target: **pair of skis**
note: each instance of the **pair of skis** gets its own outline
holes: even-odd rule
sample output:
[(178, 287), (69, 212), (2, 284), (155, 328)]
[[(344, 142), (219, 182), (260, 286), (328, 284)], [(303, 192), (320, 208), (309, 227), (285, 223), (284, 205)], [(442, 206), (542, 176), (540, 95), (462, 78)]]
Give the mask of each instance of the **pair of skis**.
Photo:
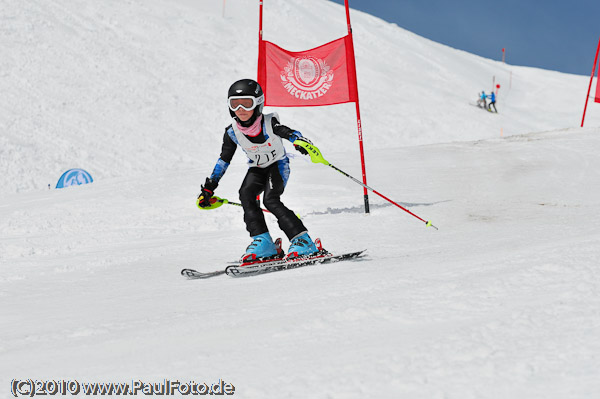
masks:
[(244, 277), (297, 268), (315, 264), (335, 262), (359, 258), (364, 254), (365, 250), (334, 255), (322, 249), (314, 255), (306, 257), (299, 257), (291, 259), (283, 259), (283, 258), (264, 261), (259, 261), (248, 264), (243, 264), (237, 263), (228, 265), (223, 269), (212, 272), (202, 272), (192, 269), (182, 269), (181, 274), (189, 279), (205, 279), (221, 275), (226, 274), (232, 277)]

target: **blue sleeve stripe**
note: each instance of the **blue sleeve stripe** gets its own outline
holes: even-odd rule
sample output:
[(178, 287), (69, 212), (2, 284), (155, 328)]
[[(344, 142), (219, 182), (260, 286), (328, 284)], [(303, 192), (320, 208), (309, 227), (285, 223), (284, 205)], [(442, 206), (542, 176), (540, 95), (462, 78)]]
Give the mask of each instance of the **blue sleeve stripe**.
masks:
[(303, 137), (301, 133), (299, 131), (295, 131), (290, 135), (289, 140), (289, 141), (293, 143), (295, 140), (300, 138)]
[(232, 140), (236, 145), (239, 145), (239, 143), (236, 136), (235, 137), (235, 133), (232, 127), (230, 127), (227, 131), (227, 133)]
[(219, 181), (225, 173), (229, 165), (230, 164), (226, 162), (219, 158), (219, 159), (216, 164), (210, 177), (210, 179), (218, 183)]

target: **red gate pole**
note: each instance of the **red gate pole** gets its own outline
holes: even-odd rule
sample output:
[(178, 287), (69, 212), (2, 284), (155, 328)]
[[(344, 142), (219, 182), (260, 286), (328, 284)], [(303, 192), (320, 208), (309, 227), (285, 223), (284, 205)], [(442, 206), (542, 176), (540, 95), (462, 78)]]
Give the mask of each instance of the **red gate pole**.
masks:
[[(361, 118), (360, 115), (360, 110), (358, 94), (358, 88), (356, 88), (357, 92), (356, 99), (356, 107), (357, 123), (359, 146), (361, 160), (362, 174), (363, 184), (366, 186), (367, 182), (366, 177), (366, 170), (364, 152)], [(350, 20), (350, 16), (348, 0), (345, 0), (345, 7), (349, 40), (349, 43), (351, 47), (352, 60), (349, 61), (355, 64), (355, 58), (353, 46), (352, 31)], [(364, 197), (365, 213), (369, 214), (369, 203), (367, 187), (364, 187)], [(357, 86), (356, 72), (353, 78)], [(353, 70), (356, 71), (356, 68)]]
[[(262, 53), (266, 50), (263, 41), (263, 0), (259, 0), (259, 26), (258, 49), (258, 71), (257, 82), (265, 82), (262, 84), (266, 85), (266, 79), (260, 80), (264, 77), (259, 75), (264, 74), (264, 68), (261, 68), (260, 61), (262, 58), (260, 57), (265, 55)], [(266, 91), (266, 87), (262, 87), (264, 93)]]
[(261, 0), (259, 0), (259, 40), (262, 40), (262, 30), (263, 12), (263, 1)]
[(598, 56), (600, 49), (600, 38), (599, 40), (597, 50), (592, 71), (590, 80), (587, 94), (584, 109), (582, 118), (581, 127), (583, 127), (588, 101), (592, 83), (596, 68)]

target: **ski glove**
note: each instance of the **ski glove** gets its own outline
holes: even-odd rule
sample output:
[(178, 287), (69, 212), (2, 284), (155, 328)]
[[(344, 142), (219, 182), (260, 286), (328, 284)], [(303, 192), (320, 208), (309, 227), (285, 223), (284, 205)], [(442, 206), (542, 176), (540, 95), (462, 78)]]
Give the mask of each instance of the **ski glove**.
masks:
[[(294, 148), (303, 155), (309, 155), (306, 149), (300, 146), (296, 145), (294, 145)], [(301, 137), (296, 140), (298, 140), (306, 142), (310, 144), (314, 144), (310, 140), (304, 137)]]
[(198, 198), (198, 205), (203, 208), (211, 205), (210, 200), (214, 194), (214, 190), (218, 187), (218, 183), (209, 178), (206, 178), (205, 184), (201, 186), (201, 192)]

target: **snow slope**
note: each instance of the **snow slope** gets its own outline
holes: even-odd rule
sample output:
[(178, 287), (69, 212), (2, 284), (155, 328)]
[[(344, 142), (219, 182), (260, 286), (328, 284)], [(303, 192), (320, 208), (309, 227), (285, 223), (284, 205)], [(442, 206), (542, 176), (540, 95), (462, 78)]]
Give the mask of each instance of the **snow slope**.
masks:
[[(312, 235), (322, 237), (327, 248), (336, 252), (368, 248), (367, 260), (318, 266), (244, 279), (221, 277), (205, 281), (187, 281), (177, 274), (183, 266), (210, 271), (239, 256), (248, 242), (240, 209), (227, 205), (213, 211), (200, 211), (193, 204), (200, 184), (217, 159), (222, 128), (228, 123), (223, 94), (232, 80), (255, 73), (255, 43), (241, 40), (255, 35), (255, 5), (228, 0), (225, 19), (218, 1), (33, 1), (2, 1), (0, 38), (9, 56), (0, 58), (0, 105), (2, 188), (0, 209), (0, 398), (10, 397), (11, 379), (76, 380), (80, 382), (158, 382), (164, 379), (213, 383), (222, 378), (236, 387), (234, 398), (591, 398), (600, 391), (600, 290), (599, 139), (598, 110), (590, 107), (586, 129), (576, 129), (587, 78), (530, 68), (507, 66), (436, 44), (362, 13), (353, 13), (369, 184), (440, 228), (439, 232), (371, 194), (372, 214), (362, 214), (362, 188), (334, 171), (295, 156), (284, 201), (302, 216)], [(328, 1), (267, 1), (265, 37), (293, 51), (344, 35), (343, 8)], [(359, 177), (352, 105), (313, 109), (278, 109), (284, 121), (314, 139), (331, 163)], [(498, 101), (499, 115), (492, 115), (469, 105), (494, 73), (498, 77), (512, 70), (512, 88)], [(69, 167), (85, 167), (95, 176), (94, 184), (61, 190), (46, 189)], [(246, 168), (239, 153), (216, 193), (233, 201)], [(267, 219), (274, 235), (281, 235), (273, 219)], [(309, 34), (293, 37), (304, 26)]]

